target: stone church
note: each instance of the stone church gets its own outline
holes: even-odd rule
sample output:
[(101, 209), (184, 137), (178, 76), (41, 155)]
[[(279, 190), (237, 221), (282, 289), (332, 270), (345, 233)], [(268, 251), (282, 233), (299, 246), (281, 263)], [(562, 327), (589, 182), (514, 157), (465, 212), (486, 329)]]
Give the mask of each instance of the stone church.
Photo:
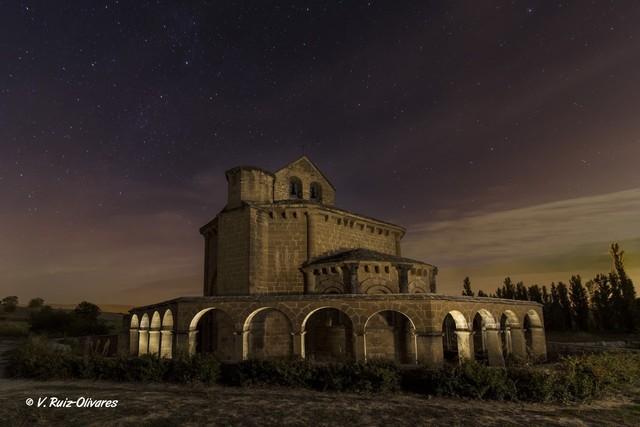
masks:
[(539, 358), (547, 356), (541, 306), (534, 302), (443, 295), (437, 293), (436, 278), (438, 270), (434, 265), (402, 256), (401, 241), (405, 233), (404, 227), (336, 207), (336, 188), (310, 159), (304, 156), (274, 172), (251, 166), (239, 166), (227, 171), (228, 193), (225, 208), (199, 231), (204, 239), (204, 271), (203, 296), (178, 298), (147, 306), (132, 309), (127, 320), (130, 331), (129, 352), (134, 355), (153, 354), (168, 358), (180, 353), (211, 352), (224, 361), (237, 361), (252, 358), (293, 358), (324, 361), (388, 359), (404, 364), (421, 363), (432, 365), (472, 358), (493, 365), (502, 365), (507, 356)]

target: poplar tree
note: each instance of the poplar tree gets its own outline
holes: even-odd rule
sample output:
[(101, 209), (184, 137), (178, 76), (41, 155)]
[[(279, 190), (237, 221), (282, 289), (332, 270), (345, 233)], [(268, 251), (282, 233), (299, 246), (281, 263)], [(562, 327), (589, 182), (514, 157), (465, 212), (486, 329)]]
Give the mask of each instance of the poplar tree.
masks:
[(497, 288), (496, 292), (497, 298), (511, 299), (515, 299), (516, 295), (516, 288), (512, 281), (510, 277), (506, 277), (501, 288)]
[(598, 274), (593, 280), (594, 284), (594, 288), (592, 302), (591, 306), (594, 313), (594, 317), (597, 328), (601, 330), (608, 330), (612, 328), (613, 324), (613, 316), (611, 304), (611, 298), (612, 294), (608, 276), (604, 274)]
[(564, 330), (571, 329), (572, 325), (572, 320), (571, 305), (567, 286), (563, 282), (559, 282), (556, 288), (558, 296), (558, 302), (561, 307), (562, 320), (561, 329)]
[(612, 272), (610, 279), (612, 283), (613, 303), (615, 309), (618, 316), (618, 326), (625, 330), (632, 330), (636, 329), (637, 315), (635, 312), (636, 306), (636, 295), (633, 283), (625, 271), (623, 259), (624, 253), (617, 243), (612, 243), (610, 247), (610, 254), (612, 258)]
[(564, 330), (564, 323), (563, 308), (560, 303), (560, 299), (559, 295), (558, 288), (555, 283), (551, 283), (551, 288), (550, 299), (551, 301), (549, 309), (549, 319), (550, 329), (559, 330)]
[(470, 278), (468, 276), (464, 278), (463, 283), (463, 288), (462, 295), (465, 296), (469, 296), (473, 297), (474, 293), (471, 288)]
[(527, 292), (528, 294), (529, 300), (534, 301), (539, 303), (543, 303), (543, 296), (540, 287), (536, 284), (533, 285), (529, 287)]
[(528, 296), (527, 290), (523, 282), (519, 281), (516, 285), (514, 298), (518, 300), (523, 300), (525, 301), (529, 299)]
[(570, 294), (571, 310), (573, 325), (579, 329), (584, 331), (588, 330), (589, 316), (589, 303), (586, 291), (582, 284), (580, 275), (573, 275), (570, 280)]

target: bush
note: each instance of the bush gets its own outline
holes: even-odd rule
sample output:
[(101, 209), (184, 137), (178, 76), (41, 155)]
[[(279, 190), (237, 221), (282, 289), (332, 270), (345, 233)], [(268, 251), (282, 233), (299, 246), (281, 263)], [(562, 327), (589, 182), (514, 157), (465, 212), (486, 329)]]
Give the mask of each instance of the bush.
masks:
[(513, 400), (543, 402), (580, 402), (600, 397), (608, 390), (632, 383), (640, 383), (640, 354), (603, 354), (564, 358), (555, 366), (529, 366), (525, 365), (502, 368), (480, 365), (475, 362), (468, 362), (459, 366), (436, 369), (418, 368), (402, 371), (402, 388), (407, 391), (440, 396), (482, 399)]
[(318, 390), (344, 391), (359, 392), (375, 392), (394, 391), (400, 388), (400, 375), (397, 367), (391, 363), (383, 362), (378, 362), (358, 363), (353, 363), (320, 365), (316, 366), (313, 373), (309, 387)]
[(569, 357), (561, 361), (559, 372), (559, 376), (556, 391), (556, 399), (563, 401), (582, 401), (591, 399), (600, 396), (605, 385), (603, 371), (599, 369), (591, 363), (583, 358)]
[(179, 355), (172, 359), (162, 359), (155, 356), (106, 358), (102, 357), (85, 358), (75, 355), (64, 346), (51, 344), (42, 338), (32, 338), (10, 353), (7, 368), (8, 376), (41, 379), (61, 379), (76, 378), (142, 382), (213, 383), (235, 386), (255, 386), (270, 385), (306, 388), (325, 391), (352, 392), (388, 392), (400, 389), (421, 394), (479, 399), (512, 400), (546, 402), (568, 402), (589, 400), (600, 396), (607, 391), (628, 384), (640, 384), (640, 353), (602, 354), (565, 358), (555, 365), (531, 366), (490, 367), (469, 361), (458, 366), (435, 369), (421, 367), (401, 369), (389, 362), (314, 364), (304, 361), (276, 360), (251, 360), (221, 365), (213, 355), (201, 354), (193, 356)]
[(218, 382), (220, 375), (220, 363), (213, 355), (207, 354), (198, 354), (193, 356), (182, 356), (169, 360), (165, 360), (168, 366), (165, 375), (165, 380), (180, 383), (194, 383), (199, 382), (207, 384), (212, 384)]
[(470, 361), (457, 366), (438, 369), (419, 368), (404, 371), (402, 381), (403, 388), (417, 393), (454, 397), (464, 397), (480, 399), (513, 400), (517, 398), (517, 391), (514, 383), (507, 375), (506, 369), (485, 366), (476, 362)]
[(70, 377), (72, 368), (71, 357), (66, 351), (49, 347), (48, 342), (43, 339), (31, 339), (9, 353), (8, 362), (6, 369), (8, 376), (42, 379), (59, 378), (65, 378)]
[(24, 322), (4, 321), (0, 321), (0, 336), (7, 337), (24, 337), (28, 335), (29, 329), (29, 325)]
[(308, 363), (300, 361), (270, 360), (248, 360), (238, 363), (230, 363), (222, 365), (221, 370), (221, 382), (226, 385), (239, 386), (264, 385), (295, 386), (306, 386), (312, 374), (313, 367)]
[(522, 401), (541, 402), (547, 402), (556, 400), (558, 384), (558, 376), (553, 370), (545, 369), (536, 369), (529, 367), (508, 368), (507, 374), (510, 380), (512, 381), (517, 392), (517, 399)]
[(7, 372), (8, 376), (39, 379), (96, 379), (116, 381), (151, 382), (169, 381), (183, 383), (203, 382), (208, 384), (217, 382), (219, 375), (219, 362), (212, 355), (198, 355), (191, 357), (182, 357), (174, 359), (162, 359), (155, 356), (148, 355), (140, 357), (120, 357), (108, 358), (99, 356), (88, 358), (84, 358), (53, 345), (42, 338), (33, 338), (28, 340), (21, 346), (9, 353)]
[(302, 361), (293, 361), (249, 360), (238, 363), (226, 364), (221, 367), (221, 382), (226, 385), (239, 386), (266, 385), (272, 385), (309, 388), (319, 390), (362, 392), (375, 392), (396, 390), (399, 386), (399, 376), (397, 368), (392, 364), (380, 362), (359, 363), (326, 364), (320, 365)]

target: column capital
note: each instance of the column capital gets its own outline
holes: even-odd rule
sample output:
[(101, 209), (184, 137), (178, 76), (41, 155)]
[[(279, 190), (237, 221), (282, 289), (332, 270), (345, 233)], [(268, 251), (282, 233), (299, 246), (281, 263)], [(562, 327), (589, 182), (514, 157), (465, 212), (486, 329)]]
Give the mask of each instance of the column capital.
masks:
[(350, 272), (358, 271), (357, 270), (358, 268), (360, 263), (357, 261), (348, 261), (341, 264), (341, 268), (345, 268)]
[(345, 262), (340, 265), (343, 273), (345, 288), (349, 287), (348, 288), (350, 293), (355, 294), (359, 293), (358, 270), (359, 262)]
[(397, 270), (402, 271), (408, 271), (412, 269), (413, 268), (413, 264), (409, 263), (394, 263), (392, 264)]
[(407, 263), (393, 263), (393, 266), (397, 269), (398, 273), (398, 277), (399, 293), (409, 293), (408, 273), (413, 266), (413, 264)]

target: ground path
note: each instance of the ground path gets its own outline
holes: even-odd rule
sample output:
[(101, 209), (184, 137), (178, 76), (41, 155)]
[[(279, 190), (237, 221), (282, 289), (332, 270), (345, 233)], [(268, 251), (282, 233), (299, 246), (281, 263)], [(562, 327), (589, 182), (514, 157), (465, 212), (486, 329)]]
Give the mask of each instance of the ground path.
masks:
[[(258, 426), (273, 425), (357, 426), (362, 425), (378, 426), (467, 425), (483, 426), (494, 425), (552, 425), (556, 426), (611, 425), (638, 425), (640, 421), (640, 393), (633, 393), (635, 398), (623, 397), (585, 405), (566, 406), (543, 404), (528, 404), (436, 398), (403, 394), (374, 394), (368, 395), (316, 392), (306, 390), (277, 388), (239, 388), (152, 384), (143, 384), (79, 381), (54, 381), (44, 382), (2, 379), (0, 383), (0, 424), (12, 426), (48, 425), (85, 426), (201, 425), (205, 424)], [(74, 399), (82, 396), (94, 399), (115, 399), (119, 401), (117, 408), (40, 408), (25, 405), (26, 398), (37, 399), (44, 396)]]
[(4, 337), (0, 337), (0, 378), (5, 378), (5, 369), (8, 362), (7, 358), (9, 357), (7, 352), (17, 347), (21, 341), (16, 339), (8, 338)]

